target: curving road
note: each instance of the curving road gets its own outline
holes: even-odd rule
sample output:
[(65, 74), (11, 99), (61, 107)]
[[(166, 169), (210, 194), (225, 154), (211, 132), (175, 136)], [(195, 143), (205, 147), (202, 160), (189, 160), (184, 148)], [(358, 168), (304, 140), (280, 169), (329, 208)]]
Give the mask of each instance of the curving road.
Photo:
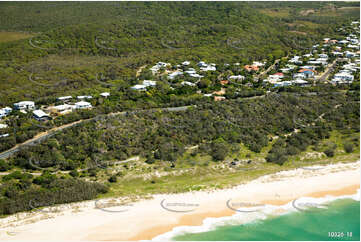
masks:
[(41, 133), (30, 139), (20, 144), (18, 144), (12, 148), (8, 150), (1, 153), (0, 154), (0, 159), (4, 159), (8, 158), (16, 152), (20, 150), (22, 148), (26, 146), (35, 145), (52, 136), (56, 134), (55, 133), (76, 125), (85, 121), (96, 120), (109, 116), (115, 116), (119, 115), (123, 116), (134, 113), (143, 112), (147, 111), (148, 112), (160, 110), (173, 112), (180, 111), (184, 111), (191, 107), (196, 107), (196, 105), (191, 105), (187, 106), (173, 107), (147, 109), (132, 111), (127, 111), (112, 113), (101, 115), (99, 115), (93, 118), (89, 119), (79, 120), (75, 122), (64, 125), (57, 127), (51, 129)]

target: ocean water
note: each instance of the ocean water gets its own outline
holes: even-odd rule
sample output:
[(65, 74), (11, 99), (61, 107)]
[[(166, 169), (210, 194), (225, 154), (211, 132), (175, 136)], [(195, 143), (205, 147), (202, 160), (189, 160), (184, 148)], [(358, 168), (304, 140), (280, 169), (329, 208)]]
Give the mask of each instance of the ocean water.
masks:
[[(324, 241), (331, 240), (345, 240), (360, 241), (360, 202), (350, 199), (341, 199), (329, 203), (328, 209), (320, 208), (311, 208), (312, 211), (294, 212), (279, 216), (270, 216), (266, 219), (258, 220), (246, 224), (236, 225), (220, 226), (211, 231), (199, 233), (192, 233), (176, 236), (171, 240), (184, 241), (212, 241), (216, 240), (221, 241), (243, 241), (247, 240), (256, 241), (269, 241), (288, 240), (297, 241), (301, 240), (307, 241), (320, 240)], [(336, 232), (331, 234), (328, 232)]]
[(360, 192), (354, 195), (339, 197), (311, 198), (302, 198), (304, 202), (298, 204), (317, 204), (321, 205), (308, 208), (296, 209), (295, 204), (291, 203), (281, 206), (275, 206), (267, 205), (261, 211), (252, 213), (246, 213), (238, 212), (232, 216), (220, 218), (208, 218), (203, 221), (203, 225), (199, 226), (186, 226), (176, 227), (171, 231), (156, 237), (152, 240), (193, 241), (280, 241), (284, 240), (293, 241), (337, 241), (341, 240), (350, 241), (360, 241)]

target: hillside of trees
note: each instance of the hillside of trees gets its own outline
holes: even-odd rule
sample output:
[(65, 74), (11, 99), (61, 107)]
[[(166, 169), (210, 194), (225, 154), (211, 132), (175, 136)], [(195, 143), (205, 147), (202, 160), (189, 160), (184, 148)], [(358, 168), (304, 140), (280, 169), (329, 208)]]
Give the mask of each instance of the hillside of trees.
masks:
[[(23, 31), (33, 34), (32, 38), (0, 43), (0, 68), (4, 71), (0, 72), (0, 106), (9, 105), (21, 99), (39, 100), (65, 94), (87, 93), (89, 90), (104, 89), (96, 80), (96, 74), (100, 71), (109, 75), (115, 68), (117, 74), (115, 80), (128, 83), (130, 78), (135, 79), (135, 70), (145, 64), (153, 64), (158, 61), (177, 63), (185, 60), (196, 61), (202, 60), (219, 64), (239, 62), (246, 65), (252, 60), (261, 60), (270, 56), (278, 57), (293, 51), (309, 48), (315, 41), (335, 32), (337, 26), (356, 16), (354, 12), (345, 12), (336, 17), (332, 16), (325, 22), (314, 24), (315, 20), (309, 15), (291, 14), (285, 18), (273, 17), (262, 12), (266, 3), (258, 4), (243, 2), (206, 3), (196, 2), (146, 2), (94, 2), (82, 3), (78, 2), (18, 3), (2, 2), (0, 10), (0, 31)], [(280, 11), (291, 8), (292, 3), (276, 3)], [(350, 3), (339, 3), (343, 6), (355, 6)], [(32, 74), (38, 83), (28, 79)], [(302, 28), (296, 25), (302, 20)], [(297, 33), (302, 30), (306, 35)]]

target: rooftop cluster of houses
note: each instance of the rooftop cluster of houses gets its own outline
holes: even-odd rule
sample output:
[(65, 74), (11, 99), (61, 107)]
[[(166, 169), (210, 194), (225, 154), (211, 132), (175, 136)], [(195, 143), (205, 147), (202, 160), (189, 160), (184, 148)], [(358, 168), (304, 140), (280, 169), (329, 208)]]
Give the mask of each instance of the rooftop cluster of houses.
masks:
[(131, 89), (139, 91), (144, 91), (148, 88), (146, 87), (155, 87), (156, 85), (156, 81), (148, 80), (143, 80), (142, 84), (138, 84), (131, 87)]
[[(337, 58), (343, 58), (350, 63), (343, 66), (343, 68), (340, 72), (335, 74), (331, 82), (336, 84), (341, 83), (349, 83), (353, 81), (355, 76), (352, 74), (361, 68), (357, 64), (359, 59), (354, 60), (352, 64), (352, 59), (359, 57), (360, 51), (355, 52), (353, 49), (359, 50), (360, 44), (356, 34), (347, 34), (346, 39), (339, 40), (328, 38), (324, 38), (322, 43), (313, 45), (311, 52), (301, 56), (294, 56), (289, 59), (287, 64), (283, 68), (279, 68), (279, 72), (268, 76), (264, 81), (264, 82), (272, 84), (276, 87), (281, 86), (298, 85), (302, 86), (307, 85), (316, 77), (318, 70), (326, 68), (329, 64), (330, 55)], [(353, 22), (352, 26), (355, 25), (359, 22)], [(288, 77), (286, 82), (283, 78)]]
[[(58, 97), (56, 101), (62, 101), (64, 104), (54, 106), (50, 106), (43, 110), (37, 109), (34, 101), (22, 101), (13, 104), (13, 108), (23, 113), (32, 112), (34, 118), (39, 121), (44, 121), (53, 119), (50, 113), (55, 113), (59, 115), (65, 114), (71, 112), (76, 109), (89, 109), (93, 106), (88, 102), (83, 100), (92, 99), (93, 97), (89, 95), (83, 96), (76, 96), (77, 101), (72, 104), (69, 104), (73, 98), (72, 96), (66, 96)], [(0, 108), (0, 119), (10, 115), (13, 110), (11, 107)], [(109, 92), (104, 92), (99, 95), (105, 98), (111, 95)], [(6, 128), (8, 126), (5, 124), (0, 124), (0, 129)], [(6, 137), (9, 135), (7, 134), (3, 135), (0, 135), (0, 137)]]
[(338, 29), (346, 35), (346, 39), (339, 41), (336, 47), (336, 51), (332, 52), (332, 54), (338, 57), (343, 57), (347, 64), (343, 64), (343, 65), (337, 73), (335, 73), (331, 82), (335, 84), (344, 84), (350, 83), (354, 81), (354, 73), (360, 70), (359, 62), (360, 64), (360, 42), (358, 38), (359, 32), (359, 21), (355, 21), (351, 23), (351, 27), (353, 28), (355, 33), (347, 33), (344, 28)]

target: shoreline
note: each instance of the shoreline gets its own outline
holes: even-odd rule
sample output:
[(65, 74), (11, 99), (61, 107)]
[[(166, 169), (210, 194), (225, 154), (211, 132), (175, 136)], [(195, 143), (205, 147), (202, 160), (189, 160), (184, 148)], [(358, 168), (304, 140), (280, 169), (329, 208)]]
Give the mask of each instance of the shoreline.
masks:
[[(360, 187), (360, 161), (356, 162), (328, 165), (319, 170), (307, 170), (299, 168), (294, 170), (283, 171), (261, 177), (246, 183), (229, 189), (209, 191), (201, 191), (178, 194), (168, 194), (154, 195), (152, 199), (135, 202), (125, 210), (122, 206), (108, 208), (104, 210), (94, 208), (94, 200), (75, 204), (64, 205), (62, 213), (54, 216), (50, 213), (36, 212), (35, 215), (44, 216), (41, 220), (22, 225), (2, 228), (0, 232), (0, 240), (78, 240), (109, 241), (132, 240), (150, 240), (182, 226), (200, 226), (208, 219), (227, 217), (238, 213), (226, 206), (228, 200), (239, 201), (250, 204), (255, 203), (277, 206), (282, 206), (296, 199), (303, 197), (310, 197), (319, 198), (327, 196), (341, 196), (355, 194)], [(166, 209), (178, 209), (184, 212), (173, 212)], [(163, 202), (167, 205), (175, 205), (175, 207), (162, 207)], [(0, 219), (1, 225), (6, 225), (4, 219)], [(105, 198), (98, 201), (105, 201)], [(18, 214), (12, 217), (19, 217)], [(188, 207), (193, 204), (193, 207)]]

